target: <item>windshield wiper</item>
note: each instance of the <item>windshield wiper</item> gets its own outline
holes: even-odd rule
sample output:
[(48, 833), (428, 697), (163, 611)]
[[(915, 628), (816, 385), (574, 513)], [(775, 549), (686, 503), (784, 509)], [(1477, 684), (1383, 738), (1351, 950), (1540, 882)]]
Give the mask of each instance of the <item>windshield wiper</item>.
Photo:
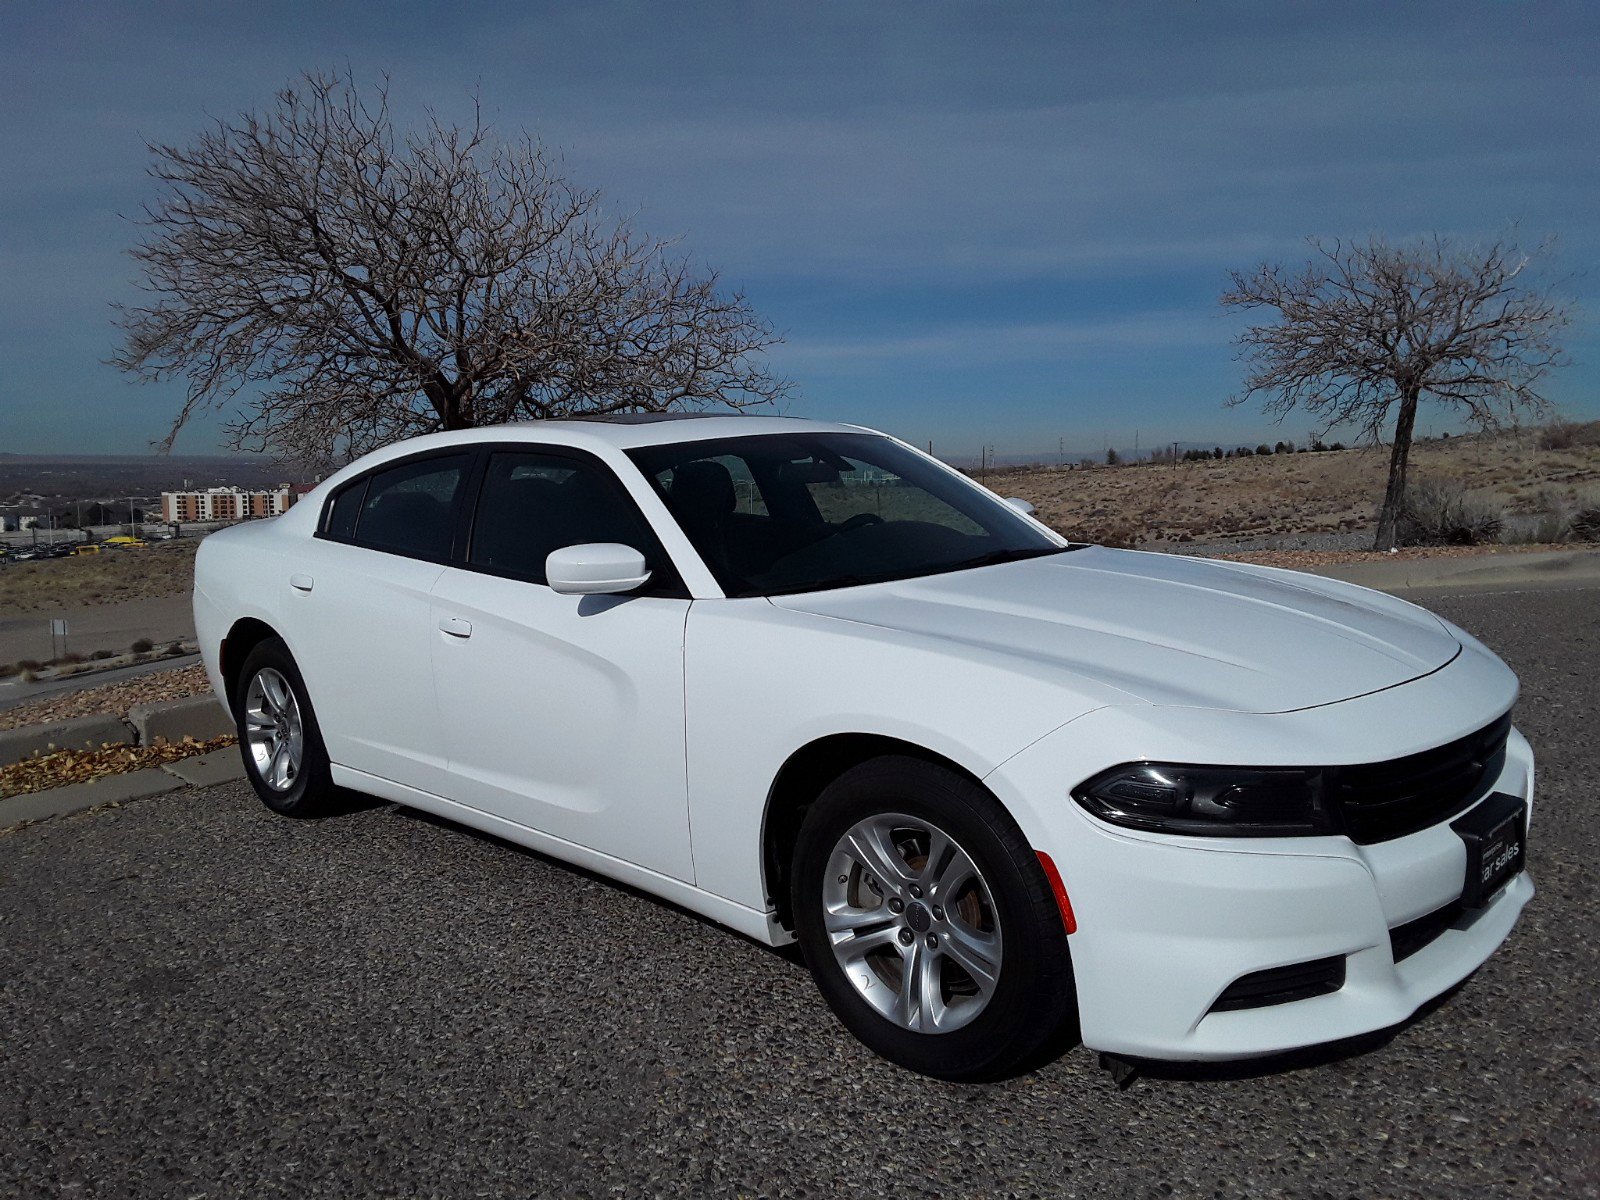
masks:
[(1072, 546), (1059, 547), (1010, 548), (998, 550), (952, 564), (943, 570), (954, 571), (1000, 564), (1064, 552), (1076, 548)]

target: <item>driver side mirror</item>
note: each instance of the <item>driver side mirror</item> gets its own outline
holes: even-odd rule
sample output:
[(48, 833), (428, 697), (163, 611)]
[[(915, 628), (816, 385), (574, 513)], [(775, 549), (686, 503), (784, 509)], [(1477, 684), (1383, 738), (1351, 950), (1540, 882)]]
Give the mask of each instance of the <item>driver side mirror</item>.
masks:
[(652, 577), (643, 554), (629, 546), (618, 543), (589, 543), (565, 547), (551, 552), (547, 557), (545, 566), (546, 580), (553, 591), (567, 595), (604, 595), (629, 593), (644, 585)]
[(1032, 516), (1036, 511), (1035, 506), (1026, 500), (1019, 497), (1007, 497), (1002, 501), (1015, 510), (1027, 516)]

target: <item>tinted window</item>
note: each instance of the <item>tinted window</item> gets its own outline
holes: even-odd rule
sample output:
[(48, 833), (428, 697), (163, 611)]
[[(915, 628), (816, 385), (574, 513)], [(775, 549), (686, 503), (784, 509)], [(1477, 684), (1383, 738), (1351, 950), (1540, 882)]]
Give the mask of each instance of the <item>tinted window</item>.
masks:
[(363, 479), (342, 489), (333, 500), (330, 506), (324, 531), (328, 536), (343, 539), (350, 539), (354, 537), (357, 520), (365, 492), (367, 481)]
[(371, 548), (433, 560), (447, 559), (451, 547), (454, 518), (454, 504), (471, 460), (466, 454), (415, 460), (370, 476), (356, 526), (355, 540)]
[(500, 452), (491, 454), (477, 508), (469, 560), (474, 565), (541, 583), (545, 580), (545, 560), (551, 551), (573, 545), (601, 542), (623, 543), (640, 551), (658, 575), (664, 565), (654, 537), (643, 518), (607, 469), (573, 458), (529, 452)]
[(1004, 503), (888, 438), (867, 434), (785, 434), (655, 446), (629, 452), (657, 489), (728, 595), (756, 595), (810, 590), (936, 573), (1059, 552), (1062, 547)]

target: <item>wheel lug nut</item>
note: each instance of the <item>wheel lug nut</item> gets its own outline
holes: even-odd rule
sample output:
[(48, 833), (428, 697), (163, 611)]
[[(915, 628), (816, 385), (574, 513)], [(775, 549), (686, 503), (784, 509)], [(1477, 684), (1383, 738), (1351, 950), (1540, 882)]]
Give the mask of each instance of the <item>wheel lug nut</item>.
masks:
[(911, 895), (915, 898), (921, 898), (923, 893), (921, 888), (916, 885), (912, 885), (909, 889)]
[(902, 929), (898, 935), (899, 941), (904, 945), (910, 945), (915, 939), (914, 933), (909, 929)]
[(929, 950), (937, 950), (939, 945), (938, 937), (935, 934), (929, 933), (926, 938), (926, 944)]
[(942, 906), (934, 905), (931, 910), (932, 915), (935, 920), (943, 921), (945, 915)]
[(898, 915), (904, 910), (904, 903), (897, 897), (888, 900), (888, 907), (891, 912)]

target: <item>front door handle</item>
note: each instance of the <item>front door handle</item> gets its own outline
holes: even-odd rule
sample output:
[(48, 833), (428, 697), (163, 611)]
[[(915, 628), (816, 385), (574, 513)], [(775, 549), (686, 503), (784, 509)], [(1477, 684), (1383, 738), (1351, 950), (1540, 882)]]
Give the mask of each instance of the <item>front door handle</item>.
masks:
[(465, 639), (470, 637), (472, 633), (472, 626), (470, 622), (460, 618), (448, 617), (439, 619), (438, 628), (444, 633), (457, 638)]
[(303, 592), (310, 592), (313, 588), (314, 584), (314, 580), (312, 576), (305, 574), (292, 574), (289, 580), (291, 587)]

